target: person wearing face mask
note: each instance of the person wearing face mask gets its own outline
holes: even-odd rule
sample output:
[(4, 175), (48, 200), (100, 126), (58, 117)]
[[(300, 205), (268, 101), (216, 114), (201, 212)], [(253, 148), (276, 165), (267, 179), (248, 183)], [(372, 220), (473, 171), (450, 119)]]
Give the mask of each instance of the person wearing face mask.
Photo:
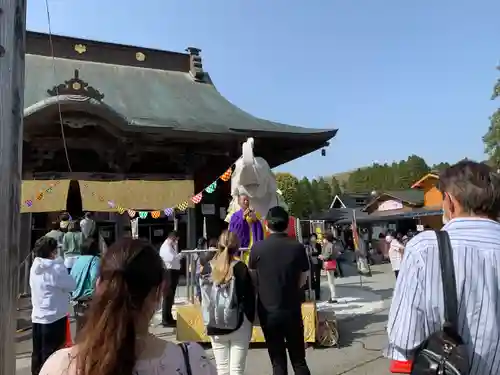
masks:
[[(443, 198), (443, 220), (445, 224), (442, 229), (449, 238), (455, 279), (442, 280), (440, 254), (436, 232), (429, 230), (422, 232), (411, 239), (406, 246), (404, 257), (394, 292), (389, 315), (388, 328), (389, 346), (385, 352), (386, 357), (401, 361), (419, 359), (419, 348), (433, 334), (443, 330), (445, 307), (443, 287), (451, 287), (450, 295), (455, 294), (457, 303), (450, 315), (459, 314), (454, 326), (456, 333), (462, 340), (466, 355), (461, 357), (467, 359), (468, 371), (459, 373), (471, 375), (495, 375), (500, 373), (500, 276), (500, 225), (498, 221), (500, 213), (500, 176), (485, 163), (464, 160), (445, 169), (440, 173), (438, 186)], [(426, 369), (424, 373), (436, 373), (436, 369)]]
[(184, 256), (183, 254), (178, 252), (178, 235), (176, 231), (172, 231), (162, 245), (160, 249), (160, 255), (165, 264), (169, 281), (167, 290), (164, 297), (162, 307), (162, 325), (165, 327), (174, 327), (176, 324), (172, 314), (172, 308), (174, 303), (176, 291), (180, 274), (181, 264), (181, 260)]
[(388, 253), (390, 262), (394, 273), (397, 280), (398, 277), (404, 250), (405, 246), (396, 238), (393, 231), (389, 231), (386, 237), (386, 241), (389, 245), (389, 249)]
[(102, 260), (94, 297), (87, 313), (87, 318), (82, 330), (77, 336), (73, 347), (59, 350), (48, 358), (39, 375), (218, 375), (201, 346), (195, 343), (177, 344), (155, 336), (149, 332), (149, 325), (167, 283), (165, 265), (157, 250), (147, 241), (125, 238), (114, 243), (108, 250)]

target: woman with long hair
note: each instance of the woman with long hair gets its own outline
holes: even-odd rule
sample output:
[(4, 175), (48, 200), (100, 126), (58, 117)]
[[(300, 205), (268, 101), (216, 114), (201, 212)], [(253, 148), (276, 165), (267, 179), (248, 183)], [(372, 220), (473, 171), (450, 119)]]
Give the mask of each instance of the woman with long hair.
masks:
[[(225, 230), (219, 238), (216, 254), (210, 262), (211, 279), (214, 285), (226, 285), (234, 279), (234, 283), (236, 295), (236, 300), (239, 306), (239, 315), (235, 329), (219, 328), (207, 325), (207, 334), (210, 338), (217, 368), (217, 375), (244, 375), (247, 354), (252, 334), (252, 328), (255, 312), (255, 295), (253, 283), (247, 267), (245, 263), (235, 258), (239, 251), (240, 243), (236, 234)], [(210, 301), (209, 305), (216, 305), (217, 301)], [(202, 301), (202, 307), (209, 301)]]
[(100, 272), (95, 294), (90, 304), (84, 326), (76, 338), (75, 346), (56, 352), (44, 365), (40, 375), (216, 375), (215, 369), (208, 360), (202, 348), (197, 344), (192, 343), (180, 346), (156, 337), (149, 333), (149, 324), (161, 299), (165, 284), (165, 266), (157, 251), (148, 242), (126, 238), (117, 242), (110, 247), (101, 261)]

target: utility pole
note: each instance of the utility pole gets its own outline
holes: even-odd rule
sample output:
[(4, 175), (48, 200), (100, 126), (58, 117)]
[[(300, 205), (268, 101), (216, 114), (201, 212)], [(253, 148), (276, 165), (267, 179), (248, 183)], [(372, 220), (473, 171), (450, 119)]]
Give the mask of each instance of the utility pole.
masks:
[(16, 362), (15, 355), (16, 351), (15, 334), (17, 318), (17, 301), (19, 254), (20, 216), (20, 191), (21, 183), (24, 92), (26, 15), (26, 0), (0, 0), (0, 375), (12, 375), (16, 373)]

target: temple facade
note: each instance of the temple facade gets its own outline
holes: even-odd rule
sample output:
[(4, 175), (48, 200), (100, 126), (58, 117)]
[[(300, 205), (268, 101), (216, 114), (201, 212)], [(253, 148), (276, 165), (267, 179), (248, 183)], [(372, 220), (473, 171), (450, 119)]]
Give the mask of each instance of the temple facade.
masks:
[(160, 244), (174, 224), (173, 216), (166, 217), (162, 209), (175, 206), (184, 201), (190, 203), (186, 210), (175, 210), (182, 239), (181, 247), (193, 248), (197, 237), (202, 235), (205, 215), (208, 236), (217, 236), (223, 227), (222, 212), (229, 202), (229, 184), (219, 183), (213, 194), (206, 194), (200, 204), (191, 204), (190, 198), (219, 177), (241, 154), (241, 144), (249, 137), (255, 138), (255, 154), (263, 157), (274, 167), (326, 146), (337, 130), (313, 129), (282, 124), (254, 117), (232, 104), (219, 93), (204, 68), (199, 48), (187, 48), (185, 53), (172, 52), (58, 36), (53, 36), (51, 45), (47, 34), (27, 32), (24, 124), (22, 208), (23, 253), (29, 250), (33, 241), (47, 231), (48, 224), (63, 210), (76, 217), (87, 211), (95, 212), (100, 230), (110, 242), (130, 229), (130, 218), (126, 211), (121, 215), (110, 201), (126, 209), (152, 211), (161, 210), (158, 218), (139, 219), (139, 235)]

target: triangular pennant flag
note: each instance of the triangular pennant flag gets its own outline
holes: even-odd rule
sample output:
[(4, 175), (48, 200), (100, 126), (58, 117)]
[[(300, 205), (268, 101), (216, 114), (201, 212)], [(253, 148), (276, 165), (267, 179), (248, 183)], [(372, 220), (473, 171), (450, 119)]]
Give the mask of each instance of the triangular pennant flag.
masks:
[(197, 194), (191, 198), (192, 202), (196, 204), (200, 203), (202, 199), (202, 194), (201, 192)]
[(136, 211), (131, 209), (127, 210), (127, 211), (130, 217), (131, 218), (135, 217), (136, 213)]
[(151, 212), (151, 214), (152, 218), (157, 219), (160, 217), (161, 213), (160, 211), (155, 211)]
[(118, 209), (119, 214), (123, 214), (125, 211), (125, 209), (123, 207), (119, 206), (117, 206), (117, 211)]
[(205, 188), (205, 192), (209, 193), (213, 193), (215, 190), (217, 186), (217, 182), (215, 180), (214, 182), (209, 185), (209, 186)]
[(174, 212), (173, 208), (167, 208), (163, 210), (165, 211), (164, 212), (166, 216), (171, 216)]
[(146, 211), (141, 211), (139, 212), (139, 216), (142, 220), (143, 219), (147, 218), (148, 214), (148, 212)]
[(181, 211), (185, 211), (187, 209), (188, 205), (188, 203), (186, 202), (184, 202), (180, 204), (176, 207)]
[(232, 174), (232, 169), (230, 168), (232, 167), (228, 168), (225, 173), (221, 175), (220, 178), (225, 182), (229, 181), (230, 178)]

